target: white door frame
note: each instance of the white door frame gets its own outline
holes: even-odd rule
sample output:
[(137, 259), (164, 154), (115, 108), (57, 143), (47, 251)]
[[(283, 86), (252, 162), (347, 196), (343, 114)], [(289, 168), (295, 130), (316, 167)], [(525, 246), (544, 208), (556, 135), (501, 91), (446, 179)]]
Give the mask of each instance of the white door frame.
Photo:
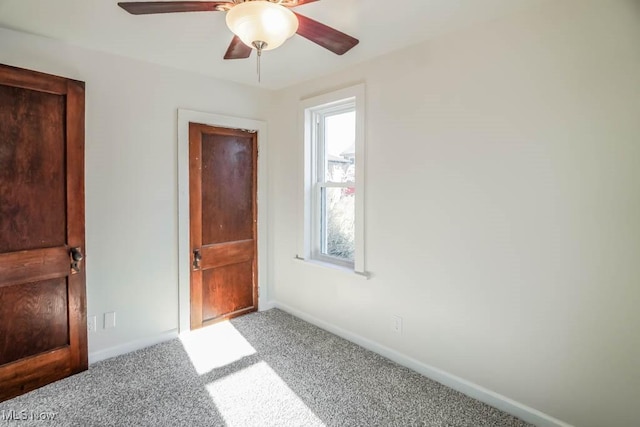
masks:
[(179, 282), (178, 289), (179, 311), (179, 333), (190, 331), (190, 226), (189, 203), (189, 126), (190, 122), (220, 127), (257, 131), (258, 151), (257, 203), (258, 211), (258, 290), (259, 294), (258, 309), (265, 308), (268, 302), (267, 239), (267, 123), (262, 121), (214, 114), (183, 109), (178, 109), (178, 262)]

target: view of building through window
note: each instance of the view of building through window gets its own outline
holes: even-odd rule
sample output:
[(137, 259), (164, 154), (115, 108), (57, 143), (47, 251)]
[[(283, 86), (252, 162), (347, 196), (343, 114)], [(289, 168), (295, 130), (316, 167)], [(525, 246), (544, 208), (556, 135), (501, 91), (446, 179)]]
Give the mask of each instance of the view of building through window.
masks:
[(353, 262), (355, 247), (355, 137), (355, 124), (356, 114), (353, 109), (323, 116), (324, 141), (323, 160), (325, 186), (323, 186), (321, 196), (322, 215), (321, 245), (323, 254)]

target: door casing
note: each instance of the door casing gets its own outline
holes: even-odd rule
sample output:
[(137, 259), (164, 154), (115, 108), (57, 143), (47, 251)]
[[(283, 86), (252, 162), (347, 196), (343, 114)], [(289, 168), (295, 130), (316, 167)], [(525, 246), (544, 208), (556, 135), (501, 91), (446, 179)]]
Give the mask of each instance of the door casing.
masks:
[(266, 122), (257, 120), (234, 117), (183, 109), (178, 109), (178, 186), (179, 190), (178, 199), (179, 208), (178, 213), (178, 225), (179, 317), (179, 333), (190, 331), (190, 282), (191, 264), (189, 216), (189, 122), (198, 123), (211, 126), (245, 130), (257, 132), (258, 148), (257, 184), (258, 242), (258, 290), (259, 294), (258, 309), (263, 310), (270, 308), (268, 290), (268, 281), (267, 244), (268, 240), (267, 219), (267, 127)]

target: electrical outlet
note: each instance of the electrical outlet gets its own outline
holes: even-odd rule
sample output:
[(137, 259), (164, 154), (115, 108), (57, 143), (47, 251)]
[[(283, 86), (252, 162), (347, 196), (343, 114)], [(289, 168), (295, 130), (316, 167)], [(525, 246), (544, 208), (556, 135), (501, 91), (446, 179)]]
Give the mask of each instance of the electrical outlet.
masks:
[(104, 329), (111, 329), (116, 327), (116, 313), (114, 312), (109, 312), (104, 314)]
[(87, 319), (87, 324), (88, 332), (95, 332), (97, 328), (97, 320), (96, 316), (89, 316)]
[(398, 334), (400, 335), (402, 334), (403, 324), (403, 320), (401, 316), (395, 315), (392, 317), (393, 321), (393, 331)]

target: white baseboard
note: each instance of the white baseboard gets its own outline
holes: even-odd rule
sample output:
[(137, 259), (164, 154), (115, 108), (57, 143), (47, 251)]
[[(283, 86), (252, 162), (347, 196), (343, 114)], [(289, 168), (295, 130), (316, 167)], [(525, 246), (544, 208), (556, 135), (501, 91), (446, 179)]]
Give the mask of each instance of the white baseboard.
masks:
[(88, 357), (90, 365), (98, 362), (104, 360), (138, 350), (173, 339), (178, 337), (178, 329), (176, 329), (167, 331), (155, 336), (134, 341), (123, 344), (98, 351), (89, 353)]
[(397, 363), (464, 394), (517, 417), (522, 420), (540, 427), (572, 427), (571, 425), (550, 416), (532, 408), (473, 383), (437, 368), (423, 363), (397, 351), (344, 329), (277, 301), (270, 301), (269, 304), (299, 318), (383, 356)]
[(258, 310), (261, 311), (266, 311), (276, 307), (276, 303), (273, 301), (267, 301), (267, 302), (260, 304)]

